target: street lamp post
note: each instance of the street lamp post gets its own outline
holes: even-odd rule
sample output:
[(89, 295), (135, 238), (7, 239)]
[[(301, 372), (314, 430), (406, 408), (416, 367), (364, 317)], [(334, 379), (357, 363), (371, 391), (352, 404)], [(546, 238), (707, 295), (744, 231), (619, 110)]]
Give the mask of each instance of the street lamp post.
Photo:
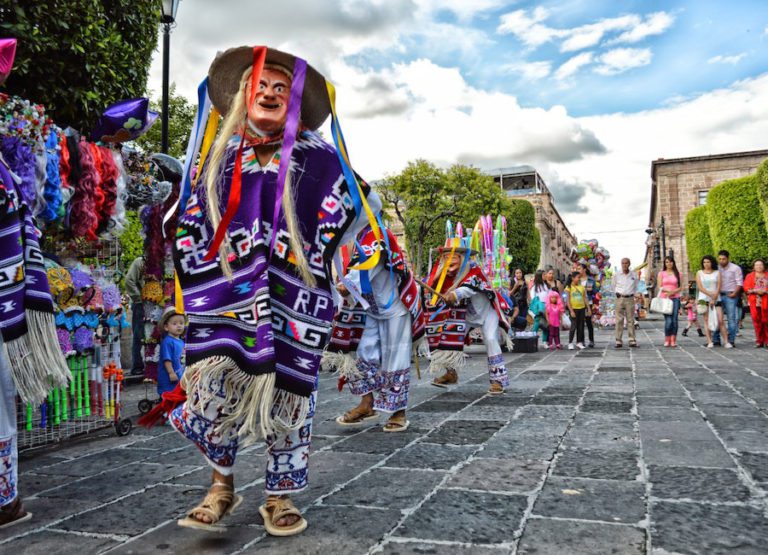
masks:
[(162, 135), (161, 152), (167, 154), (168, 150), (169, 105), (169, 62), (170, 32), (175, 22), (178, 5), (180, 0), (161, 0), (161, 9), (162, 11), (161, 22), (163, 26), (163, 58), (162, 91)]

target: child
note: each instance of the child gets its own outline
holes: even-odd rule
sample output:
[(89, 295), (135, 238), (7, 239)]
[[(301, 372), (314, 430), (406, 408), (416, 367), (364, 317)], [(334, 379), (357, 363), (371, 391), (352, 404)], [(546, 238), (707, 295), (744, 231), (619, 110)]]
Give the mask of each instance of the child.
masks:
[(549, 328), (548, 345), (548, 349), (562, 349), (560, 341), (560, 334), (561, 316), (565, 310), (560, 296), (557, 291), (551, 291), (549, 295), (548, 302), (546, 308), (546, 317)]
[(587, 317), (591, 318), (591, 310), (588, 304), (586, 288), (581, 284), (581, 280), (579, 272), (571, 273), (570, 284), (566, 289), (568, 295), (566, 303), (572, 320), (571, 328), (569, 334), (569, 342), (568, 349), (573, 351), (574, 347), (573, 340), (575, 334), (577, 338), (576, 348), (584, 349), (584, 332), (585, 320)]
[(681, 308), (685, 311), (687, 311), (687, 325), (682, 334), (683, 336), (687, 336), (689, 330), (695, 322), (699, 337), (703, 337), (704, 334), (698, 321), (697, 306), (696, 302), (692, 296), (688, 295), (684, 295), (681, 299)]
[(176, 383), (183, 376), (184, 368), (182, 360), (184, 348), (184, 342), (181, 338), (186, 324), (184, 316), (177, 313), (173, 307), (168, 307), (163, 314), (158, 325), (164, 334), (160, 347), (160, 368), (158, 369), (157, 386), (158, 396), (175, 389)]

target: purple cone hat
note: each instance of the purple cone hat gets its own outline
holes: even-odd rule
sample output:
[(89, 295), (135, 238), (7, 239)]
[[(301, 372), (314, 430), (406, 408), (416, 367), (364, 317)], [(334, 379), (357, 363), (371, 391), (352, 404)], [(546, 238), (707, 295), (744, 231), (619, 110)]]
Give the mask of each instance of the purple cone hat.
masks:
[(2, 38), (0, 41), (0, 86), (4, 83), (12, 69), (16, 51), (17, 39), (13, 38)]
[(149, 109), (149, 98), (137, 98), (135, 99), (122, 100), (109, 106), (104, 111), (91, 135), (92, 141), (107, 143), (120, 143), (136, 139), (147, 131), (153, 125), (159, 114)]

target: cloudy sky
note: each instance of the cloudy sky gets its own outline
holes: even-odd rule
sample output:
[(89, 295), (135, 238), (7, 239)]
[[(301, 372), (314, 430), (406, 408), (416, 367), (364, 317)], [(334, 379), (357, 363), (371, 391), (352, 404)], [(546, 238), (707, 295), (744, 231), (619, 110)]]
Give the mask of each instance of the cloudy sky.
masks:
[[(182, 0), (172, 39), (170, 76), (180, 92), (191, 99), (216, 52), (233, 46), (267, 44), (302, 56), (336, 84), (340, 117), (355, 169), (369, 180), (400, 172), (409, 160), (424, 158), (444, 167), (459, 161), (485, 169), (523, 164), (534, 165), (551, 188), (566, 223), (580, 239), (596, 238), (617, 258), (627, 255), (641, 261), (649, 213), (651, 160), (768, 148), (768, 13), (764, 0), (624, 0), (613, 2), (556, 0), (542, 2), (487, 0), (284, 0), (270, 4), (245, 0)], [(161, 54), (157, 51), (148, 86), (159, 92), (161, 85)]]

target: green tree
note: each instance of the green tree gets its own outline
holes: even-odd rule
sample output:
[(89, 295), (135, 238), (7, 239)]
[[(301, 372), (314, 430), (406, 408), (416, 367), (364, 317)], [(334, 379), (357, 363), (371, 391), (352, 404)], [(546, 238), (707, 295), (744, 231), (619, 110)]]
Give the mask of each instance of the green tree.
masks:
[(724, 181), (709, 191), (706, 205), (713, 251), (728, 250), (734, 263), (740, 265), (751, 265), (754, 258), (765, 257), (768, 253), (768, 234), (758, 198), (758, 177), (754, 174), (745, 177)]
[(756, 172), (757, 186), (758, 196), (762, 210), (763, 220), (768, 229), (768, 159), (761, 163)]
[[(179, 159), (185, 154), (190, 131), (196, 117), (196, 107), (184, 97), (176, 94), (176, 87), (173, 83), (169, 89), (169, 119), (168, 123), (169, 143), (169, 149), (168, 154)], [(152, 153), (160, 152), (162, 144), (162, 127), (159, 121), (135, 142), (147, 152)], [(149, 103), (153, 110), (161, 111), (161, 100), (154, 100)]]
[(142, 235), (142, 227), (138, 211), (126, 211), (126, 224), (124, 232), (119, 236), (120, 250), (121, 250), (120, 257), (121, 271), (124, 276), (133, 261), (143, 253), (144, 249), (144, 241)]
[(446, 222), (449, 218), (454, 226), (460, 221), (469, 232), (481, 215), (490, 214), (495, 217), (500, 214), (507, 218), (507, 244), (514, 263), (527, 271), (533, 270), (539, 261), (540, 241), (535, 225), (535, 215), (533, 206), (525, 200), (508, 198), (490, 176), (483, 174), (479, 169), (462, 165), (455, 165), (445, 171), (421, 159), (410, 163), (401, 174), (387, 178), (379, 188), (379, 192), (405, 229), (407, 246), (416, 272), (422, 275), (428, 271), (427, 264), (429, 250), (444, 245)]
[(455, 213), (456, 207), (451, 203), (449, 182), (444, 172), (429, 162), (421, 159), (409, 163), (400, 174), (386, 178), (377, 188), (385, 203), (385, 208), (391, 207), (398, 219), (405, 229), (407, 248), (416, 273), (423, 276), (425, 259), (424, 254), (428, 253), (429, 245), (425, 245), (425, 238), (429, 237), (435, 230), (440, 229), (439, 223)]
[(49, 115), (62, 127), (68, 125), (85, 133), (90, 132), (103, 108), (118, 100), (142, 96), (145, 90), (148, 72), (157, 40), (161, 3), (152, 1), (114, 0), (61, 0), (17, 1), (3, 0), (0, 4), (0, 36), (18, 38), (18, 43), (13, 72), (5, 84), (7, 92), (45, 105)]
[(700, 262), (703, 256), (708, 254), (713, 255), (714, 251), (710, 234), (710, 228), (706, 204), (695, 208), (688, 212), (685, 221), (685, 232), (686, 248), (688, 259), (689, 269), (695, 273), (700, 266)]

